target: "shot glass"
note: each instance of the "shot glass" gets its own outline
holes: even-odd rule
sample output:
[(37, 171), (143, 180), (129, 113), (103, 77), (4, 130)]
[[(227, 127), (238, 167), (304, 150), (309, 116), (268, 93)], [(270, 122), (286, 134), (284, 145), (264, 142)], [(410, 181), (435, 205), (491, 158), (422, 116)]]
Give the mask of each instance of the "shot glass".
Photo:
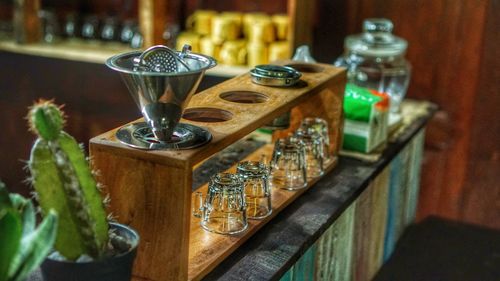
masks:
[(305, 158), (307, 174), (307, 178), (313, 178), (321, 176), (324, 172), (323, 154), (324, 145), (322, 136), (313, 128), (299, 128), (295, 133), (295, 137), (302, 141), (304, 143), (305, 151)]
[(241, 177), (244, 183), (244, 189), (247, 208), (246, 209), (248, 218), (253, 219), (262, 219), (268, 216), (272, 213), (271, 200), (271, 194), (269, 184), (269, 169), (264, 163), (256, 161), (247, 161), (243, 162), (240, 162), (237, 167), (237, 175)]
[(320, 118), (311, 117), (307, 117), (302, 120), (300, 127), (304, 129), (312, 128), (323, 137), (323, 158), (324, 164), (326, 164), (333, 160), (331, 153), (330, 141), (328, 129), (328, 123), (324, 119)]
[(272, 158), (270, 163), (271, 185), (274, 187), (290, 190), (295, 190), (307, 187), (307, 179), (305, 157), (305, 146), (303, 142), (297, 138), (293, 137), (289, 137), (284, 139), (278, 139), (275, 144)]
[[(200, 192), (195, 193), (193, 204), (193, 215), (199, 217), (201, 214), (201, 219), (200, 223), (202, 228), (210, 232), (222, 234), (235, 234), (240, 233), (246, 230), (248, 226), (246, 210), (246, 203), (244, 193), (244, 186), (243, 181), (238, 175), (229, 173), (219, 173), (211, 177), (208, 187), (208, 191), (205, 200)], [(198, 204), (202, 204), (201, 208)]]

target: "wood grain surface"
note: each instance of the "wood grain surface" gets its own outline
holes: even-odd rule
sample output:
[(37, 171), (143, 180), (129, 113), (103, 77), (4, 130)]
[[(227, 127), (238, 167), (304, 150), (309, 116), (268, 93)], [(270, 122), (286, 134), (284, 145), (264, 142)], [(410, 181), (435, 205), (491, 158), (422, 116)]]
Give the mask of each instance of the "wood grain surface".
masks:
[(149, 161), (124, 156), (102, 147), (95, 147), (91, 144), (92, 165), (99, 171), (98, 181), (105, 185), (105, 193), (109, 195), (112, 201), (110, 211), (118, 221), (131, 226), (139, 232), (141, 240), (139, 244), (137, 256), (134, 267), (133, 275), (150, 280), (170, 280), (174, 277), (179, 280), (186, 280), (188, 253), (188, 236), (181, 234), (189, 232), (189, 225), (191, 190), (183, 187), (191, 186), (191, 167), (168, 167)]
[[(262, 86), (252, 83), (248, 73), (224, 82), (193, 96), (187, 108), (209, 107), (227, 111), (231, 113), (233, 119), (223, 122), (196, 122), (182, 119), (181, 122), (189, 123), (206, 128), (212, 133), (213, 138), (211, 142), (199, 148), (187, 150), (141, 151), (131, 148), (115, 140), (115, 133), (118, 128), (91, 139), (91, 143), (95, 145), (102, 145), (131, 157), (139, 157), (168, 165), (182, 166), (186, 160), (191, 165), (195, 165), (220, 150), (257, 129), (265, 124), (315, 95), (325, 91), (330, 95), (337, 96), (336, 100), (342, 102), (343, 86), (337, 86), (345, 84), (345, 70), (323, 64), (319, 64), (324, 71), (315, 73), (304, 73), (298, 86), (282, 88)], [(250, 91), (266, 95), (268, 98), (267, 102), (251, 104), (247, 103), (236, 103), (221, 99), (218, 94), (236, 91)], [(335, 120), (342, 117), (339, 105), (334, 103), (324, 103), (326, 112), (328, 107), (333, 107), (331, 115), (339, 117), (330, 119)], [(340, 124), (343, 122), (335, 121)]]
[(482, 60), (480, 65), (478, 87), (474, 100), (472, 119), (470, 147), (467, 152), (470, 156), (466, 169), (467, 173), (463, 191), (460, 201), (459, 217), (465, 221), (484, 225), (500, 229), (500, 172), (500, 122), (498, 122), (498, 114), (500, 103), (500, 33), (497, 28), (500, 24), (500, 18), (497, 14), (500, 10), (500, 0), (489, 0), (486, 14), (484, 36), (480, 51)]
[[(225, 236), (209, 233), (201, 229), (197, 220), (191, 218), (191, 198), (192, 170), (198, 164), (282, 114), (294, 108), (310, 108), (309, 112), (314, 113), (312, 106), (308, 105), (311, 99), (322, 106), (323, 117), (333, 124), (331, 134), (335, 140), (341, 134), (343, 89), (346, 81), (345, 70), (326, 65), (317, 64), (318, 72), (312, 73), (304, 73), (299, 83), (295, 86), (286, 88), (268, 87), (252, 83), (248, 73), (224, 82), (193, 96), (189, 102), (188, 110), (197, 110), (204, 113), (193, 115), (196, 119), (190, 118), (181, 121), (206, 128), (212, 133), (213, 138), (211, 142), (199, 148), (184, 150), (166, 150), (150, 151), (134, 149), (120, 143), (115, 137), (116, 128), (90, 140), (90, 153), (93, 160), (93, 167), (100, 171), (99, 179), (104, 185), (111, 198), (111, 210), (121, 222), (129, 224), (136, 229), (143, 238), (139, 248), (137, 260), (133, 273), (136, 277), (155, 281), (168, 280), (200, 279), (208, 273), (232, 252), (281, 210), (306, 190), (295, 191), (273, 190), (273, 212), (271, 216), (261, 221), (251, 221), (248, 231), (238, 236)], [(221, 98), (221, 94), (231, 93), (237, 94), (243, 91), (253, 92), (265, 97), (263, 103), (238, 103)], [(208, 122), (206, 118), (207, 111), (202, 108), (210, 108), (209, 118), (220, 117), (221, 111), (227, 121)], [(332, 170), (337, 162), (336, 156), (328, 166), (328, 170)], [(263, 152), (259, 150), (252, 156), (260, 158)], [(312, 179), (309, 186), (318, 180)], [(266, 154), (271, 155), (268, 146)], [(200, 189), (206, 191), (206, 185)]]
[[(498, 122), (491, 122), (498, 113), (498, 89), (500, 57), (498, 47), (500, 40), (498, 13), (500, 5), (499, 0), (452, 1), (446, 0), (424, 1), (402, 0), (337, 0), (330, 5), (334, 6), (333, 11), (338, 17), (328, 16), (335, 19), (322, 18), (328, 21), (337, 21), (336, 34), (353, 34), (360, 33), (363, 19), (373, 17), (386, 17), (394, 22), (394, 33), (408, 41), (409, 47), (406, 56), (412, 65), (412, 76), (408, 91), (408, 97), (429, 100), (439, 105), (440, 111), (428, 127), (419, 206), (419, 219), (432, 214), (485, 225), (500, 228), (499, 185), (499, 155), (500, 148)], [(322, 41), (323, 50), (332, 45), (342, 47), (332, 39), (322, 40), (318, 36), (316, 41)], [(331, 53), (323, 52), (323, 56), (336, 56)], [(322, 38), (336, 38), (323, 34)], [(325, 25), (322, 30), (328, 29), (330, 25)], [(331, 2), (326, 0), (320, 2)]]
[[(203, 230), (200, 226), (200, 219), (194, 218), (191, 219), (189, 254), (189, 263), (188, 280), (199, 280), (214, 268), (243, 243), (247, 240), (258, 230), (273, 219), (279, 212), (307, 190), (316, 182), (321, 178), (308, 179), (308, 184), (306, 188), (294, 191), (290, 191), (277, 188), (271, 188), (272, 210), (271, 215), (261, 220), (248, 220), (249, 226), (245, 232), (237, 235), (222, 235), (213, 233)], [(262, 155), (266, 155), (270, 160), (273, 149), (273, 145), (266, 145), (248, 156), (245, 160), (259, 161)], [(337, 158), (326, 164), (325, 174), (331, 171), (337, 164)], [(205, 185), (197, 190), (206, 195), (208, 186)], [(236, 165), (228, 171), (235, 172)]]
[(352, 280), (352, 270), (355, 268), (352, 266), (354, 227), (354, 216), (356, 204), (351, 204), (335, 222), (325, 232), (317, 242), (317, 250), (316, 271), (315, 280), (320, 280), (324, 281), (333, 280)]
[(41, 0), (26, 0), (22, 1), (14, 1), (14, 13), (13, 17), (14, 33), (15, 38), (17, 43), (25, 44), (30, 43), (37, 42), (41, 39), (42, 35), (41, 23), (40, 18), (38, 13), (40, 9), (41, 5)]

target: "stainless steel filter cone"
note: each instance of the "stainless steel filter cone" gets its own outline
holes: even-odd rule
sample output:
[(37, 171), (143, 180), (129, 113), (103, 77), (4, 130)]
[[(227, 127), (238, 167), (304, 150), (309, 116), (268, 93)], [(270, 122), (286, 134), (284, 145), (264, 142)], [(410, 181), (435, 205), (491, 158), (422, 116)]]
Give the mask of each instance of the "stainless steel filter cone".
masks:
[(151, 129), (156, 139), (162, 142), (167, 142), (171, 140), (175, 127), (178, 123), (187, 104), (188, 104), (191, 97), (195, 92), (206, 70), (215, 66), (216, 62), (213, 58), (206, 56), (192, 53), (184, 55), (183, 60), (189, 67), (189, 71), (169, 72), (152, 72), (139, 68), (134, 65), (134, 59), (141, 55), (141, 51), (137, 51), (113, 56), (106, 61), (106, 65), (112, 69), (120, 73), (129, 91), (142, 113), (148, 125)]

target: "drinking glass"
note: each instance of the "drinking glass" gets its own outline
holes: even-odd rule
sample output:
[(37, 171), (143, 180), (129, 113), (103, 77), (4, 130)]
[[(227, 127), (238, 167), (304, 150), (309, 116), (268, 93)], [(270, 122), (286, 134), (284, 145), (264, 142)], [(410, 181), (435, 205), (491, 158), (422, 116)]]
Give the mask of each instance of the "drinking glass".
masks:
[(56, 42), (59, 38), (60, 29), (56, 14), (53, 10), (41, 10), (39, 13), (40, 21), (41, 19), (43, 41), (46, 43), (52, 43)]
[(111, 17), (105, 19), (101, 32), (100, 36), (103, 41), (112, 41), (117, 40), (119, 36), (118, 33), (119, 33), (118, 28), (118, 22), (117, 18)]
[(247, 207), (246, 208), (248, 218), (253, 219), (262, 219), (268, 216), (272, 213), (271, 200), (271, 194), (269, 186), (269, 169), (264, 163), (256, 161), (247, 161), (243, 162), (240, 162), (237, 167), (237, 175), (241, 177), (244, 183), (244, 190)]
[[(201, 210), (201, 224), (202, 228), (210, 232), (222, 234), (235, 234), (240, 233), (246, 230), (248, 226), (246, 211), (246, 205), (244, 193), (244, 186), (243, 181), (238, 175), (229, 173), (218, 173), (212, 177), (209, 183), (207, 195), (204, 201), (200, 192), (195, 194), (194, 200), (193, 213), (195, 216), (199, 215)], [(201, 208), (196, 205), (203, 201), (203, 205)]]
[(302, 141), (304, 143), (307, 175), (308, 178), (313, 178), (321, 176), (324, 172), (323, 153), (324, 145), (322, 136), (313, 128), (299, 128), (295, 133), (295, 137)]
[(88, 40), (96, 39), (98, 38), (99, 22), (99, 20), (97, 16), (93, 15), (89, 15), (84, 18), (84, 19), (81, 30), (81, 36), (85, 39), (90, 39)]
[(292, 137), (282, 139), (278, 139), (275, 143), (274, 149), (270, 165), (271, 175), (271, 186), (289, 190), (295, 190), (307, 187), (307, 179), (305, 157), (305, 146), (303, 142), (297, 138)]
[(78, 31), (78, 18), (76, 14), (74, 13), (70, 13), (66, 15), (64, 24), (63, 29), (63, 33), (66, 38), (73, 38), (77, 37)]
[(330, 141), (328, 129), (328, 123), (324, 119), (315, 117), (307, 117), (302, 120), (300, 127), (306, 130), (309, 128), (313, 128), (317, 133), (319, 133), (322, 138), (323, 144), (323, 159), (325, 165), (333, 159), (331, 152), (330, 145)]
[(138, 29), (138, 25), (136, 21), (134, 20), (128, 19), (123, 22), (122, 28), (120, 34), (120, 40), (121, 42), (130, 44), (135, 33)]

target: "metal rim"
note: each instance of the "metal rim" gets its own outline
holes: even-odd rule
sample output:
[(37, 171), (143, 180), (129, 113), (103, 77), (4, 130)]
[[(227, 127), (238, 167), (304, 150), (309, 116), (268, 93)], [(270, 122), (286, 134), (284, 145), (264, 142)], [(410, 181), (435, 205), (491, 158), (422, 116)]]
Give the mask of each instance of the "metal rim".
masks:
[[(134, 51), (116, 55), (111, 57), (106, 60), (105, 64), (110, 68), (114, 70), (119, 72), (124, 73), (148, 76), (179, 76), (195, 74), (202, 72), (206, 70), (214, 67), (217, 65), (217, 61), (211, 57), (205, 55), (192, 53), (184, 55), (184, 58), (188, 58), (196, 60), (205, 62), (207, 64), (205, 66), (195, 70), (186, 71), (178, 72), (161, 72), (141, 71), (137, 71), (117, 65), (115, 61), (128, 57), (138, 57), (143, 53), (140, 51)], [(181, 53), (176, 51), (177, 55)]]
[[(149, 136), (145, 136), (145, 131), (152, 135), (151, 129), (146, 122), (137, 122), (139, 123), (134, 123), (121, 127), (116, 133), (116, 138), (122, 143), (131, 147), (144, 150), (180, 150), (196, 148), (205, 144), (211, 141), (212, 137), (211, 133), (206, 129), (186, 123), (179, 123), (174, 130), (174, 135), (180, 135), (182, 136), (179, 141), (170, 142), (148, 141)], [(141, 135), (144, 137), (137, 137)]]
[(301, 75), (300, 75), (293, 77), (273, 77), (260, 74), (253, 70), (251, 70), (250, 73), (252, 77), (252, 82), (262, 85), (267, 86), (282, 86), (287, 87), (295, 85), (300, 79)]
[(301, 73), (295, 69), (289, 66), (271, 65), (258, 65), (254, 67), (254, 72), (263, 76), (271, 78), (297, 78), (301, 77)]

